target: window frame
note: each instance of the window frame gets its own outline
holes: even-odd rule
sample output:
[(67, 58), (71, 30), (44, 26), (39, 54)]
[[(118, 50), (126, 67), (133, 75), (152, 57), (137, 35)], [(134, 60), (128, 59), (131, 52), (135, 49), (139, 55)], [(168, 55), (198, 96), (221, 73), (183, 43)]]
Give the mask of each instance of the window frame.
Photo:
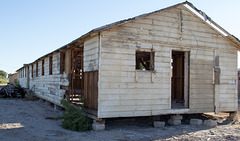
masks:
[(49, 59), (49, 75), (52, 75), (52, 71), (53, 61), (53, 56), (50, 56)]
[(43, 58), (42, 63), (42, 76), (44, 76), (44, 72), (46, 71), (44, 71), (45, 67), (44, 64), (45, 66), (45, 62)]
[(32, 65), (31, 69), (32, 68), (31, 73), (32, 79), (33, 77), (33, 68), (34, 68), (32, 64), (31, 67)]
[(65, 52), (60, 52), (60, 74), (63, 74), (65, 71)]
[(27, 69), (28, 68), (24, 67), (25, 72), (24, 73), (26, 79), (27, 76)]
[(36, 77), (38, 77), (38, 62), (36, 62)]
[[(153, 50), (136, 50), (135, 55), (135, 70), (138, 71), (154, 71), (155, 67), (155, 58), (154, 60), (155, 56), (155, 51)], [(138, 62), (137, 57), (138, 53), (149, 53), (150, 56), (149, 61), (149, 68), (141, 69), (142, 68), (138, 68), (136, 67), (140, 65), (136, 65), (141, 62)]]

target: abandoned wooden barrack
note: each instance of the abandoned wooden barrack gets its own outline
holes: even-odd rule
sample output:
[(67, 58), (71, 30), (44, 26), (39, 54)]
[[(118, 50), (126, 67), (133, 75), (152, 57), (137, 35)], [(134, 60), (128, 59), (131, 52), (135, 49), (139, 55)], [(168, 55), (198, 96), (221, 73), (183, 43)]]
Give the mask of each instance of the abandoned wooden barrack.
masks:
[(66, 99), (71, 102), (76, 104), (80, 104), (83, 97), (85, 107), (87, 112), (98, 119), (105, 118), (120, 117), (149, 116), (169, 114), (182, 114), (212, 112), (237, 112), (237, 52), (240, 48), (240, 44), (239, 40), (230, 34), (217, 24), (203, 12), (195, 8), (190, 2), (185, 2), (173, 6), (150, 13), (117, 22), (95, 29), (66, 45), (28, 64), (17, 70), (19, 83), (24, 87), (33, 90), (37, 96), (60, 106), (61, 99)]

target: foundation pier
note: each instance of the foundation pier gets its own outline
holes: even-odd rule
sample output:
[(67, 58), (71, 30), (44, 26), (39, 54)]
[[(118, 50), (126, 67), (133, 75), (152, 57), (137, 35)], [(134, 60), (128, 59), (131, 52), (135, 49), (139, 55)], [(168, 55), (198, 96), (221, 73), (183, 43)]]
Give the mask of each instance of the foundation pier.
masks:
[(105, 130), (105, 119), (99, 119), (97, 120), (93, 120), (92, 128), (94, 131), (98, 131)]

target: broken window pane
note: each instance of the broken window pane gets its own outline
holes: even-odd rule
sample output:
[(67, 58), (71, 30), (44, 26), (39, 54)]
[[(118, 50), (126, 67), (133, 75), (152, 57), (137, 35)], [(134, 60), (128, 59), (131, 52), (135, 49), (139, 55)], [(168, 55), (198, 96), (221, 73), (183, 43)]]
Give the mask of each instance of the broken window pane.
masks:
[(136, 70), (154, 70), (154, 52), (138, 51), (136, 51)]

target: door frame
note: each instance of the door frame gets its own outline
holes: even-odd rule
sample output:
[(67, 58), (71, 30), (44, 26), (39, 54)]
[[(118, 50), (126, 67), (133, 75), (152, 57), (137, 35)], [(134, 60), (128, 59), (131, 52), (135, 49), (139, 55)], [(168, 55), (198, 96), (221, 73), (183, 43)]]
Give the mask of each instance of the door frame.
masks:
[[(81, 95), (81, 97), (83, 97), (84, 91), (84, 76), (83, 71), (84, 67), (83, 62), (84, 61), (83, 58), (83, 48), (75, 48), (71, 49), (71, 68), (70, 85), (71, 89), (69, 95), (70, 98), (69, 99), (71, 103), (76, 95), (77, 96)], [(80, 69), (79, 67), (80, 71), (80, 73), (79, 71), (77, 75), (76, 73), (77, 65), (76, 59), (79, 54), (81, 54), (80, 62), (81, 60)], [(80, 84), (79, 88), (77, 90), (77, 84), (75, 84), (77, 80)], [(78, 78), (80, 79), (76, 79), (77, 78)], [(76, 53), (77, 52), (79, 53)], [(80, 102), (80, 99), (79, 100)]]
[(186, 49), (187, 50), (183, 49), (171, 49), (170, 52), (170, 101), (169, 99), (170, 103), (170, 109), (172, 109), (172, 82), (171, 78), (172, 68), (171, 69), (172, 65), (172, 53), (173, 51), (178, 52), (184, 52), (184, 105), (182, 105), (186, 108), (189, 108), (189, 104), (190, 100), (189, 101), (190, 89), (190, 52), (191, 54), (190, 50)]

